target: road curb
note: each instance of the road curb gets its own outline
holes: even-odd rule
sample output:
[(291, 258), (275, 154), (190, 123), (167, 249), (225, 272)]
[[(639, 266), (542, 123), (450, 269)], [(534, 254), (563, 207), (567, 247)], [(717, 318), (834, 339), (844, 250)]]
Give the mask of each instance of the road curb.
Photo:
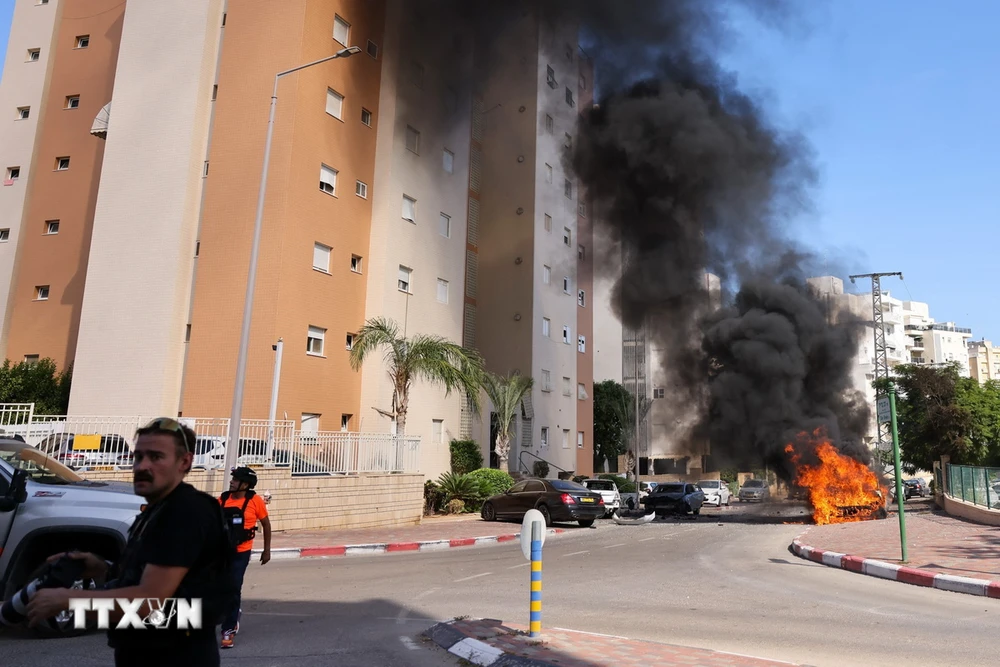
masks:
[(422, 634), (427, 637), (448, 652), (473, 664), (486, 667), (560, 667), (556, 663), (518, 656), (513, 654), (507, 653), (502, 650), (468, 635), (453, 627), (454, 621), (449, 621), (436, 624)]
[(1000, 582), (939, 573), (919, 568), (913, 568), (868, 558), (819, 549), (805, 544), (799, 539), (806, 533), (802, 533), (794, 539), (791, 546), (794, 553), (801, 558), (824, 565), (887, 580), (959, 593), (996, 598), (1000, 598)]
[[(421, 541), (398, 542), (302, 547), (271, 548), (271, 560), (307, 558), (324, 558), (344, 556), (354, 556), (391, 553), (437, 551), (454, 548), (511, 542), (520, 539), (520, 534), (507, 534), (468, 538), (444, 539)], [(565, 529), (549, 528), (546, 533), (553, 535), (565, 533)], [(252, 555), (262, 554), (263, 549), (252, 549)]]

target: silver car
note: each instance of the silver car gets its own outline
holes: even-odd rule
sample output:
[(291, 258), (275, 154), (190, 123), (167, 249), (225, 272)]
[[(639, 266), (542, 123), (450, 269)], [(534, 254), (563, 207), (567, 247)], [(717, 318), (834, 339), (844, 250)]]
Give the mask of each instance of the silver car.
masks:
[(741, 502), (749, 502), (754, 501), (761, 502), (770, 498), (769, 488), (764, 480), (751, 479), (745, 481), (738, 494), (738, 500)]

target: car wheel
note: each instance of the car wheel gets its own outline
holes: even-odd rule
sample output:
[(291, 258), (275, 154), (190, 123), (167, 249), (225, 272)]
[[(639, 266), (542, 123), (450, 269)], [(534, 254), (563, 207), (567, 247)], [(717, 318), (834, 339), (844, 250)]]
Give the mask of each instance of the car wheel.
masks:
[(550, 511), (546, 505), (543, 504), (538, 506), (538, 511), (542, 514), (546, 527), (551, 526), (552, 522)]
[(586, 528), (593, 526), (595, 520), (591, 519), (589, 520), (579, 520), (578, 522), (581, 527)]
[(483, 505), (481, 514), (482, 518), (486, 521), (496, 521), (496, 512), (493, 503), (488, 502)]
[(699, 515), (700, 513), (700, 509), (701, 509), (700, 507), (696, 509), (692, 509), (692, 514), (695, 515)]
[(731, 497), (727, 497), (726, 504), (727, 507), (730, 506), (731, 502)]

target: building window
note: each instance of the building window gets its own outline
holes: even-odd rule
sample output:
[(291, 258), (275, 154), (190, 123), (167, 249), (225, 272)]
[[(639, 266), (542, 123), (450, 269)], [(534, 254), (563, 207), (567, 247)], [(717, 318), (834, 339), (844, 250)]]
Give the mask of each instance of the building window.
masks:
[(543, 266), (543, 284), (549, 284), (551, 280), (551, 267), (547, 266)]
[(578, 259), (583, 260), (585, 257), (585, 248), (583, 245), (579, 245), (578, 248)]
[(341, 419), (341, 431), (346, 432), (350, 430), (350, 423), (353, 415), (349, 414), (342, 414)]
[(368, 188), (367, 184), (359, 180), (356, 183), (356, 195), (364, 199), (367, 199), (367, 192)]
[(549, 445), (549, 427), (542, 427), (541, 430), (540, 446), (543, 448), (547, 448)]
[(571, 378), (563, 376), (562, 381), (562, 392), (564, 396), (571, 396)]
[(547, 134), (554, 134), (554, 118), (550, 115), (546, 114), (545, 121), (545, 127)]
[(562, 434), (562, 449), (570, 449), (570, 431), (567, 429), (563, 429)]
[(333, 38), (344, 46), (349, 46), (350, 24), (337, 14), (335, 17), (333, 31)]
[(449, 302), (449, 282), (439, 278), (437, 280), (437, 301), (446, 304)]
[(24, 355), (23, 362), (30, 365), (38, 362), (40, 358), (38, 354), (30, 354), (28, 355)]
[(664, 388), (654, 388), (653, 393), (653, 399), (663, 399), (665, 391)]
[(575, 106), (574, 96), (573, 92), (570, 87), (567, 86), (565, 90), (565, 97), (567, 105), (571, 107)]
[(450, 174), (453, 173), (454, 165), (454, 154), (450, 151), (444, 148), (442, 155), (442, 165), (445, 172)]
[(22, 120), (30, 118), (30, 107), (19, 107), (17, 110), (17, 118)]
[(350, 352), (353, 348), (354, 340), (355, 336), (351, 333), (346, 333), (346, 350)]
[(550, 337), (550, 333), (551, 323), (548, 318), (543, 318), (542, 327), (542, 333), (544, 337)]
[(8, 228), (0, 229), (0, 242), (9, 242), (10, 229)]
[(367, 51), (368, 55), (375, 59), (379, 58), (378, 57), (378, 47), (370, 38), (367, 42)]
[(307, 340), (307, 354), (314, 356), (322, 356), (324, 352), (324, 346), (326, 329), (319, 328), (314, 326), (309, 326)]
[(544, 228), (546, 232), (552, 232), (552, 217), (548, 214), (544, 214)]
[(564, 276), (563, 281), (563, 292), (566, 294), (570, 294), (570, 279), (568, 276)]
[(582, 307), (586, 307), (586, 296), (584, 290), (578, 290), (578, 306)]
[(586, 340), (585, 336), (581, 335), (578, 338), (578, 352), (582, 353), (586, 353)]
[(11, 183), (19, 179), (20, 171), (20, 167), (9, 167), (7, 170), (7, 176), (6, 180)]
[(553, 169), (551, 165), (545, 164), (546, 182), (551, 184), (553, 181)]
[(45, 234), (50, 235), (58, 234), (60, 224), (60, 220), (50, 220), (45, 222)]
[(440, 235), (446, 238), (450, 238), (451, 226), (451, 220), (450, 216), (446, 215), (445, 213), (441, 213), (439, 219), (439, 231)]
[(578, 400), (586, 400), (588, 396), (586, 389), (586, 385), (583, 383), (578, 383)]
[(432, 422), (432, 443), (437, 444), (443, 444), (443, 420), (435, 419)]
[(320, 182), (319, 184), (320, 190), (330, 195), (335, 195), (336, 189), (337, 171), (325, 165), (321, 166)]
[(424, 87), (424, 77), (425, 69), (423, 65), (415, 60), (411, 60), (409, 64), (409, 76), (415, 87), (422, 90)]
[(332, 89), (328, 88), (326, 106), (326, 113), (338, 119), (342, 119), (344, 96), (340, 94)]
[(564, 194), (567, 198), (572, 199), (573, 186), (571, 181), (569, 179), (565, 179), (564, 184)]
[(81, 35), (76, 38), (76, 49), (86, 49), (89, 45), (90, 39), (90, 35)]
[(572, 233), (569, 227), (564, 227), (564, 231), (563, 240), (564, 244), (568, 247), (572, 245)]
[(50, 288), (47, 284), (43, 286), (35, 286), (35, 300), (48, 300)]
[(329, 274), (331, 248), (318, 242), (314, 244), (313, 269)]
[(585, 202), (581, 202), (578, 207), (578, 213), (580, 217), (584, 217), (585, 219), (587, 212), (586, 204)]
[(402, 200), (402, 219), (412, 222), (415, 222), (415, 208), (416, 200), (404, 194)]
[(570, 344), (571, 335), (569, 326), (563, 326), (563, 333), (562, 337), (565, 344)]
[(407, 126), (405, 140), (406, 149), (409, 151), (419, 155), (420, 132), (410, 126)]
[(372, 115), (371, 111), (364, 108), (362, 108), (361, 113), (361, 120), (364, 125), (371, 127)]
[(578, 431), (577, 436), (577, 445), (578, 449), (584, 448), (584, 431)]
[(398, 281), (397, 285), (400, 292), (411, 293), (411, 281), (412, 269), (400, 265), (399, 268)]
[(579, 86), (581, 90), (586, 90), (587, 88), (587, 81), (585, 76), (584, 75), (580, 75), (579, 80)]
[(218, 89), (218, 85), (213, 85), (212, 96), (212, 101), (216, 101), (217, 99)]
[(569, 149), (572, 149), (572, 141), (573, 143), (572, 137), (569, 133), (565, 133), (564, 146), (565, 147)]
[(70, 166), (70, 157), (61, 157), (56, 159), (56, 170), (68, 170)]
[(551, 66), (547, 66), (547, 83), (551, 88), (555, 89), (558, 85), (555, 76), (555, 71)]
[(356, 255), (352, 255), (351, 260), (351, 271), (357, 273), (362, 273), (362, 258)]
[(80, 95), (74, 95), (72, 96), (67, 96), (65, 102), (65, 109), (75, 109), (79, 108), (80, 102)]
[(40, 58), (40, 49), (29, 49), (27, 53), (27, 58), (29, 62), (37, 62)]
[(547, 392), (551, 392), (551, 375), (549, 370), (542, 369), (542, 391)]

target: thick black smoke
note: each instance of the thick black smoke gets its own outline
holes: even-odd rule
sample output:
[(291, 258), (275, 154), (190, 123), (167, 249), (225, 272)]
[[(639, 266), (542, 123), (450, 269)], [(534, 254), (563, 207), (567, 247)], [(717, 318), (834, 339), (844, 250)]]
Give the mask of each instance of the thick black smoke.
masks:
[[(460, 25), (475, 37), (482, 78), (496, 60), (511, 57), (504, 28), (535, 12), (548, 27), (575, 21), (582, 30), (584, 47), (594, 61), (598, 94), (595, 107), (583, 114), (577, 138), (564, 162), (578, 177), (594, 211), (597, 273), (615, 281), (613, 308), (627, 328), (644, 326), (655, 348), (662, 350), (661, 373), (653, 382), (666, 389), (666, 404), (679, 416), (671, 436), (678, 450), (710, 439), (716, 461), (750, 465), (784, 460), (783, 448), (798, 432), (824, 426), (837, 446), (865, 461), (868, 453), (859, 443), (867, 425), (867, 407), (851, 393), (851, 366), (856, 351), (857, 323), (846, 314), (829, 313), (802, 279), (811, 259), (789, 240), (784, 229), (797, 213), (808, 209), (815, 177), (810, 146), (801, 136), (774, 126), (764, 108), (717, 64), (719, 50), (733, 38), (728, 29), (731, 9), (747, 12), (772, 25), (793, 25), (797, 17), (779, 0), (748, 0), (727, 3), (702, 0), (467, 0), (430, 0), (418, 6), (432, 13), (430, 24)], [(718, 294), (707, 288), (706, 272), (719, 278)]]

